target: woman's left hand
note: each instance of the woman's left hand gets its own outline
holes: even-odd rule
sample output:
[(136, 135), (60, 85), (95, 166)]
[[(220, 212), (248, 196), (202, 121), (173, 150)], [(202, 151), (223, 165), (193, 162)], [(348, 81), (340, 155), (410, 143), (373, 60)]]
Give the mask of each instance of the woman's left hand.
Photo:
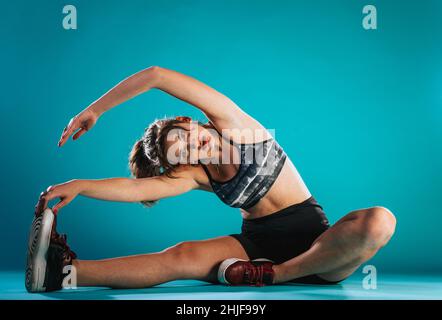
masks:
[(60, 200), (56, 205), (52, 207), (52, 212), (56, 215), (60, 209), (68, 204), (80, 193), (81, 189), (81, 181), (77, 180), (72, 180), (65, 183), (48, 187), (45, 191), (41, 193), (37, 204), (35, 207), (35, 215), (41, 214), (47, 207), (49, 202), (54, 199), (59, 198)]

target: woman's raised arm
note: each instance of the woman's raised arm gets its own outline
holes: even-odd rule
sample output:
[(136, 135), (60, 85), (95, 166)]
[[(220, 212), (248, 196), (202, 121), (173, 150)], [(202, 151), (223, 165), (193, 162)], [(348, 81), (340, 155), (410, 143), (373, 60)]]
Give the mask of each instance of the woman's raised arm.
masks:
[(220, 124), (232, 122), (239, 119), (243, 113), (237, 105), (227, 97), (214, 89), (195, 79), (172, 70), (154, 66), (141, 71), (127, 78), (118, 84), (80, 113), (71, 120), (63, 132), (59, 142), (59, 146), (64, 145), (70, 136), (74, 133), (73, 140), (78, 139), (81, 135), (90, 130), (97, 120), (103, 113), (116, 106), (132, 98), (153, 88), (157, 88), (198, 108), (211, 120)]

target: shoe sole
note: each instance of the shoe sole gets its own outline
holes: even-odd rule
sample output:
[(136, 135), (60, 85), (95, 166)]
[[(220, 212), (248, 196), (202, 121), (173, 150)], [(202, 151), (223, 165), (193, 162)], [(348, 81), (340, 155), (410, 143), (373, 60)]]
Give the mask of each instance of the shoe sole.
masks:
[(51, 233), (54, 221), (54, 215), (51, 209), (47, 208), (44, 212), (37, 217), (34, 218), (29, 234), (29, 238), (27, 256), (27, 261), (25, 281), (25, 285), (28, 292), (45, 292), (44, 282), (46, 273), (47, 255), (50, 242)]
[[(230, 285), (225, 276), (225, 274), (228, 268), (229, 267), (235, 263), (239, 261), (248, 261), (250, 260), (246, 260), (237, 258), (230, 258), (225, 260), (220, 264), (220, 265), (218, 269), (218, 273), (217, 275), (218, 281), (222, 284)], [(262, 258), (258, 258), (260, 259), (255, 259), (250, 261), (263, 261), (273, 262), (273, 261), (268, 259)]]

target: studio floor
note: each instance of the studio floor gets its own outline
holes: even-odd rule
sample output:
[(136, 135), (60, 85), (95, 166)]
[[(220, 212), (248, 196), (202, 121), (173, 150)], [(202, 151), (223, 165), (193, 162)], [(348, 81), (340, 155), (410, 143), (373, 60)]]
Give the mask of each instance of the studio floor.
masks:
[(204, 282), (187, 280), (171, 282), (150, 288), (133, 290), (115, 290), (104, 288), (93, 288), (65, 289), (59, 292), (43, 294), (28, 294), (24, 287), (22, 272), (0, 272), (0, 300), (7, 300), (11, 299), (20, 300), (26, 299), (39, 300), (61, 300), (65, 299), (72, 300), (92, 299), (97, 300), (210, 300), (259, 300), (263, 299), (274, 300), (352, 300), (356, 299), (363, 300), (371, 299), (382, 300), (396, 299), (403, 300), (418, 300), (422, 299), (437, 300), (442, 299), (442, 276), (418, 275), (385, 275), (378, 277), (376, 289), (366, 290), (362, 284), (362, 276), (353, 276), (341, 284), (329, 286), (319, 285), (301, 285), (297, 284), (279, 285), (259, 288), (249, 287), (232, 287), (208, 284)]

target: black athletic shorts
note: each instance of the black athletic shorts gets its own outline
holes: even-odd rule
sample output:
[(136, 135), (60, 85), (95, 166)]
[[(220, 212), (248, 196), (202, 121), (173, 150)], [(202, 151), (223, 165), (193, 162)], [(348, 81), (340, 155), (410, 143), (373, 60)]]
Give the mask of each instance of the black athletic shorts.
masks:
[[(286, 261), (301, 254), (309, 249), (314, 241), (325, 231), (330, 227), (329, 222), (321, 207), (312, 196), (310, 198), (301, 203), (295, 204), (269, 215), (253, 219), (243, 219), (241, 234), (234, 234), (230, 235), (239, 241), (245, 250), (251, 260), (259, 258), (267, 258), (278, 264)], [(315, 275), (311, 275), (295, 279), (289, 282), (311, 284), (334, 284), (340, 281), (333, 282), (325, 280)]]

